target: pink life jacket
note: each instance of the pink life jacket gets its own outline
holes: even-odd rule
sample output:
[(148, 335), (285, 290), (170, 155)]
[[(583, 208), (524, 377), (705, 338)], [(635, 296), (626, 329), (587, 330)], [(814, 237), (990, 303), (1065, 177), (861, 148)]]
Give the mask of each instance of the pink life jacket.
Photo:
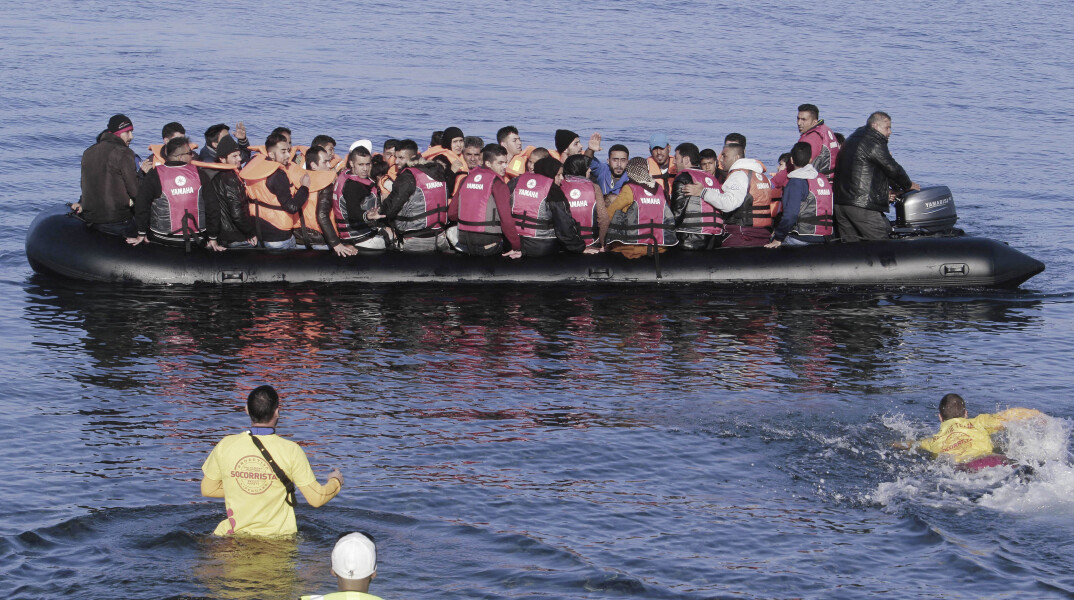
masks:
[(512, 194), (512, 215), (515, 220), (519, 236), (542, 239), (551, 239), (556, 237), (550, 209), (547, 202), (548, 195), (553, 183), (552, 179), (536, 173), (524, 173), (517, 178), (515, 188)]
[(596, 214), (596, 208), (597, 198), (592, 181), (583, 177), (567, 176), (560, 186), (568, 202), (572, 215), (579, 226), (581, 236), (587, 246), (593, 245), (598, 241), (599, 233), (597, 229)]
[(165, 236), (173, 236), (185, 231), (192, 233), (202, 231), (204, 222), (204, 205), (201, 194), (201, 181), (197, 167), (192, 164), (180, 166), (170, 166), (161, 164), (156, 167), (162, 189), (162, 196), (154, 202), (151, 214), (151, 229), (154, 233)]
[(807, 180), (809, 192), (800, 207), (797, 221), (794, 231), (800, 235), (830, 236), (834, 233), (833, 220), (833, 190), (831, 185), (822, 173), (815, 178)]
[(460, 183), (458, 202), (458, 219), (460, 231), (498, 235), (502, 233), (500, 219), (492, 193), (494, 183), (498, 177), (495, 172), (483, 166), (479, 166), (470, 171), (466, 178)]
[[(723, 233), (723, 220), (718, 210), (699, 196), (692, 196), (688, 198), (677, 232), (681, 233), (711, 235), (719, 235)], [(722, 192), (719, 181), (713, 176), (700, 170), (694, 169), (686, 169), (682, 172), (690, 175), (694, 182), (700, 184), (706, 189), (711, 189)]]
[(820, 146), (819, 152), (811, 157), (812, 165), (820, 173), (828, 176), (830, 182), (833, 177), (840, 145), (831, 129), (830, 129), (822, 120), (819, 124), (801, 135), (799, 141), (808, 143), (808, 137), (815, 136), (819, 138)]
[(376, 231), (369, 227), (358, 230), (351, 227), (347, 204), (343, 192), (348, 180), (360, 183), (368, 187), (370, 191), (369, 195), (361, 202), (362, 210), (367, 211), (377, 205), (378, 199), (378, 187), (375, 182), (352, 174), (348, 171), (343, 171), (337, 176), (333, 189), (333, 216), (338, 238), (357, 242), (372, 238)]
[(678, 241), (675, 235), (675, 218), (663, 194), (663, 189), (658, 186), (654, 193), (644, 187), (632, 182), (624, 183), (633, 193), (634, 201), (625, 214), (617, 209), (612, 217), (606, 241), (616, 241), (630, 245), (647, 245), (670, 246), (676, 245)]
[(396, 230), (401, 233), (425, 230), (440, 230), (446, 224), (447, 202), (447, 187), (445, 183), (432, 178), (423, 171), (415, 167), (407, 167), (402, 171), (409, 171), (414, 176), (416, 183), (415, 191), (407, 201), (396, 217)]

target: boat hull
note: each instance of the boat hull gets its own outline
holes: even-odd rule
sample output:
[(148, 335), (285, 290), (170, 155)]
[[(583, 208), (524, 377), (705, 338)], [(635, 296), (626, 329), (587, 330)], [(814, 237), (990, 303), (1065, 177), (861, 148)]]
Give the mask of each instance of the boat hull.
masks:
[(518, 259), (438, 254), (420, 255), (381, 251), (362, 251), (354, 257), (340, 257), (331, 252), (311, 250), (273, 251), (258, 249), (232, 249), (221, 253), (195, 248), (189, 253), (178, 247), (153, 244), (131, 247), (122, 238), (98, 233), (64, 209), (40, 213), (30, 226), (26, 240), (27, 259), (36, 272), (74, 280), (155, 285), (296, 283), (307, 284), (346, 282), (377, 284), (415, 283), (518, 284), (579, 284), (605, 286), (618, 284), (699, 285), (714, 287), (809, 287), (1014, 288), (1044, 270), (1044, 264), (1004, 244), (990, 239), (973, 237), (933, 237), (782, 248), (731, 248), (700, 252), (669, 251), (661, 256), (629, 259), (615, 253), (555, 256)]

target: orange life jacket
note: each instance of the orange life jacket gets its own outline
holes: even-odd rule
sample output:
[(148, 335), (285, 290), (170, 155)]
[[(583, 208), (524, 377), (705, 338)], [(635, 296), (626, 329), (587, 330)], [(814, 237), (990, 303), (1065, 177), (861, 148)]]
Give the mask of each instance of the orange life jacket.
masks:
[(725, 223), (733, 225), (771, 229), (773, 227), (772, 188), (769, 178), (764, 174), (745, 169), (734, 169), (728, 173), (728, 177), (736, 171), (742, 171), (748, 176), (749, 186), (744, 203), (725, 217)]
[[(249, 151), (254, 154), (267, 155), (267, 148), (263, 145), (258, 145), (254, 146), (248, 146)], [(299, 146), (292, 146), (289, 159), (292, 163), (296, 154), (296, 150), (305, 147)]]
[(522, 152), (511, 159), (507, 166), (506, 174), (508, 179), (516, 177), (526, 172), (527, 162), (531, 154), (536, 148), (533, 146), (527, 146)]
[(236, 165), (231, 165), (231, 164), (215, 162), (211, 163), (203, 162), (198, 160), (194, 160), (189, 163), (201, 168), (217, 170), (234, 170), (238, 171), (240, 167)]
[[(152, 152), (153, 165), (156, 166), (164, 164), (165, 160), (161, 154), (164, 144), (152, 144), (147, 147)], [(191, 141), (190, 146), (191, 151), (196, 150), (199, 146)]]
[(457, 163), (462, 165), (461, 170), (455, 172), (460, 173), (468, 173), (469, 169), (464, 159), (451, 150), (438, 146), (431, 147), (421, 154), (422, 157), (427, 160), (432, 160), (438, 156), (444, 156), (450, 161), (453, 166)]
[(398, 175), (398, 168), (394, 163), (394, 159), (389, 162), (391, 165), (386, 175), (380, 177), (377, 183), (381, 194), (381, 198), (385, 198), (389, 195), (391, 190), (387, 185), (389, 181), (394, 182)]
[(668, 170), (666, 174), (662, 173), (661, 168), (651, 156), (647, 158), (647, 163), (649, 171), (657, 185), (663, 190), (666, 198), (670, 198), (670, 194), (671, 184), (678, 172), (677, 167), (673, 158), (669, 156), (668, 163)]
[(267, 187), (266, 182), (267, 178), (277, 171), (281, 165), (274, 161), (268, 160), (263, 154), (253, 157), (239, 173), (240, 178), (246, 183), (246, 194), (250, 199), (249, 208), (250, 214), (256, 218), (261, 218), (279, 230), (288, 231), (294, 228), (296, 220), (295, 216), (285, 211), (274, 194)]
[[(323, 233), (317, 221), (317, 211), (318, 195), (321, 190), (335, 183), (337, 174), (334, 170), (314, 171), (308, 171), (301, 169), (298, 179), (304, 174), (310, 176), (309, 191), (309, 196), (301, 211), (301, 219), (294, 224), (296, 228), (303, 226), (312, 231)], [(292, 175), (289, 169), (289, 177)]]

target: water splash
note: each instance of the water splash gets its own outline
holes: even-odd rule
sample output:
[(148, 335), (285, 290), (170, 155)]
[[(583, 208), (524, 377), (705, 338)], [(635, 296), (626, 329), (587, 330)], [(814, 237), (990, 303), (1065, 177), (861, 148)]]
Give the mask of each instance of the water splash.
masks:
[(1021, 465), (1028, 465), (1034, 469), (1034, 474), (1024, 482), (1017, 478), (998, 487), (981, 497), (978, 503), (983, 506), (1004, 512), (1037, 514), (1042, 513), (1074, 513), (1074, 466), (1070, 462), (1069, 447), (1072, 423), (1062, 419), (1043, 417), (1014, 422), (1006, 430), (1002, 442), (1008, 457)]
[[(1042, 416), (1013, 423), (994, 438), (1000, 451), (1021, 469), (1014, 469), (1006, 466), (983, 469), (976, 472), (961, 472), (951, 461), (943, 459), (931, 460), (918, 455), (904, 458), (905, 463), (896, 467), (896, 480), (880, 482), (874, 490), (862, 499), (893, 512), (907, 505), (920, 505), (963, 512), (982, 507), (1004, 512), (1031, 514), (1074, 512), (1074, 467), (1071, 463), (1069, 450), (1072, 422), (1058, 418)], [(883, 425), (903, 438), (919, 438), (927, 427), (899, 414), (882, 417)]]

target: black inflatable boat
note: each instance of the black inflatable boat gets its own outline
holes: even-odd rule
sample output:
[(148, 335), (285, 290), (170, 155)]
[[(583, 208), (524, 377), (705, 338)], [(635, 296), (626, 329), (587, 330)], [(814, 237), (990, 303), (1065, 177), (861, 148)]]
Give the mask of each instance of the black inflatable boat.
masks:
[(697, 284), (712, 287), (815, 287), (1014, 288), (1044, 270), (1044, 264), (1000, 242), (971, 236), (937, 234), (928, 227), (952, 230), (954, 206), (945, 187), (924, 192), (910, 207), (921, 207), (922, 213), (916, 224), (906, 217), (907, 208), (899, 206), (896, 233), (908, 237), (882, 241), (779, 248), (732, 248), (701, 252), (670, 251), (665, 254), (632, 260), (615, 253), (512, 259), (500, 257), (483, 258), (446, 254), (418, 255), (384, 251), (362, 251), (354, 257), (339, 257), (330, 251), (237, 249), (220, 252), (154, 244), (130, 247), (123, 238), (95, 232), (64, 207), (43, 212), (33, 221), (27, 233), (26, 252), (30, 264), (36, 272), (77, 280), (142, 284), (324, 283), (347, 282), (386, 284), (417, 282), (483, 284)]

